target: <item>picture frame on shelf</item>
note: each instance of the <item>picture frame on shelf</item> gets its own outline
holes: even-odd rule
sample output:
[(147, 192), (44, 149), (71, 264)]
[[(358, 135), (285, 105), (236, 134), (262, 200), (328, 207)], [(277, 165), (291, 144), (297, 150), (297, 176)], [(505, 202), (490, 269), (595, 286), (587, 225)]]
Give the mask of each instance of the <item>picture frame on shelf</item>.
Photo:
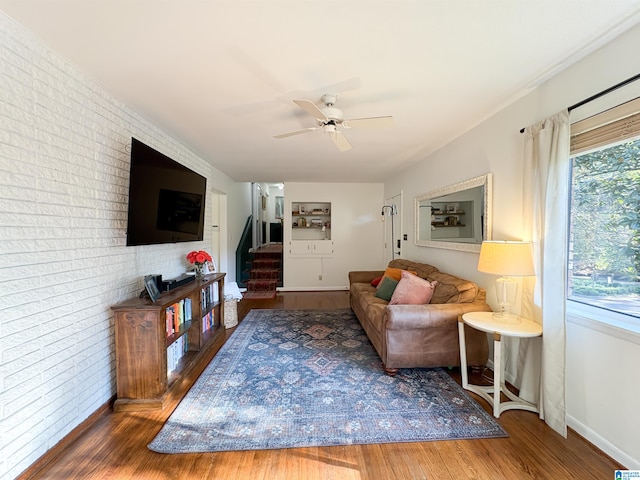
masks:
[(160, 295), (160, 292), (156, 284), (155, 277), (152, 275), (148, 275), (144, 277), (144, 282), (145, 288), (152, 302), (156, 302)]
[(453, 204), (447, 204), (446, 207), (446, 213), (455, 213), (456, 211), (456, 206)]
[(216, 271), (216, 266), (215, 261), (212, 257), (212, 260), (207, 262), (206, 263), (206, 269), (207, 273), (215, 273)]
[(299, 205), (299, 213), (302, 214), (306, 214), (306, 207), (303, 205)]

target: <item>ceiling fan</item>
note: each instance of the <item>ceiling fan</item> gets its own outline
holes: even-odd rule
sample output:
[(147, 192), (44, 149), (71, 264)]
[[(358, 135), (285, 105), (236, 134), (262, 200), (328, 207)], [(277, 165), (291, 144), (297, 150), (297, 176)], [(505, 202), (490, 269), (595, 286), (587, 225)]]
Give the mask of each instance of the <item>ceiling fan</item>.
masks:
[(300, 108), (315, 118), (317, 122), (317, 126), (278, 135), (273, 138), (283, 138), (322, 129), (325, 134), (329, 135), (337, 147), (341, 151), (346, 151), (352, 148), (351, 144), (340, 129), (356, 128), (381, 128), (393, 126), (393, 116), (372, 117), (351, 119), (344, 119), (343, 111), (334, 106), (337, 99), (337, 94), (326, 93), (322, 97), (323, 107), (318, 107), (315, 103), (308, 100), (293, 100)]

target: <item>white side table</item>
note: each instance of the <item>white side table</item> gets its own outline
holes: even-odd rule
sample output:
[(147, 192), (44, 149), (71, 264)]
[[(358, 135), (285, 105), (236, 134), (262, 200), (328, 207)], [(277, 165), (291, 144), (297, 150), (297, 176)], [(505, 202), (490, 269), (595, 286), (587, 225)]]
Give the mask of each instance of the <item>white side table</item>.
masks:
[[(505, 385), (504, 374), (504, 366), (502, 360), (501, 338), (503, 335), (517, 337), (536, 337), (542, 335), (542, 326), (532, 321), (518, 316), (516, 322), (493, 319), (493, 312), (471, 312), (460, 315), (458, 323), (460, 348), (462, 383), (463, 388), (475, 393), (493, 405), (493, 414), (497, 419), (502, 412), (511, 409), (520, 409), (535, 412), (539, 412), (538, 406), (522, 399), (507, 389)], [(478, 330), (493, 334), (494, 342), (494, 384), (487, 386), (468, 384), (467, 361), (466, 357), (465, 324)], [(510, 401), (501, 402), (500, 392), (504, 393)]]

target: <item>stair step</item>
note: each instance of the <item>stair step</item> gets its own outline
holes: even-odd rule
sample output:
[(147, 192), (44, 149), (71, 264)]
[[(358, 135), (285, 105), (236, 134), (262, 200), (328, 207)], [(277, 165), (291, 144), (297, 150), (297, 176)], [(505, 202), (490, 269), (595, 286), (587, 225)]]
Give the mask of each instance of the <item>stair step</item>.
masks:
[(247, 280), (247, 291), (262, 291), (275, 290), (277, 286), (277, 279), (267, 279), (253, 280)]
[(282, 255), (281, 253), (275, 252), (254, 252), (254, 258), (259, 259), (280, 259)]
[(250, 279), (254, 280), (265, 279), (278, 279), (280, 275), (280, 269), (253, 269), (249, 272), (250, 274)]
[(281, 263), (279, 259), (268, 259), (266, 260), (254, 260), (251, 264), (251, 269), (280, 269)]

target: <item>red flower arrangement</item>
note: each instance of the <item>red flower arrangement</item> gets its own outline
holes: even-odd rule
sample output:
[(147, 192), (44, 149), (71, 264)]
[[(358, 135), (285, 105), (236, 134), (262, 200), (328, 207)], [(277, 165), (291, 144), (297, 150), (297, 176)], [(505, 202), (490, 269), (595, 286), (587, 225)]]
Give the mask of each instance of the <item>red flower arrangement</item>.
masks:
[(212, 257), (205, 251), (201, 250), (199, 251), (192, 251), (188, 253), (186, 257), (188, 261), (192, 264), (201, 265), (207, 262), (212, 261)]

